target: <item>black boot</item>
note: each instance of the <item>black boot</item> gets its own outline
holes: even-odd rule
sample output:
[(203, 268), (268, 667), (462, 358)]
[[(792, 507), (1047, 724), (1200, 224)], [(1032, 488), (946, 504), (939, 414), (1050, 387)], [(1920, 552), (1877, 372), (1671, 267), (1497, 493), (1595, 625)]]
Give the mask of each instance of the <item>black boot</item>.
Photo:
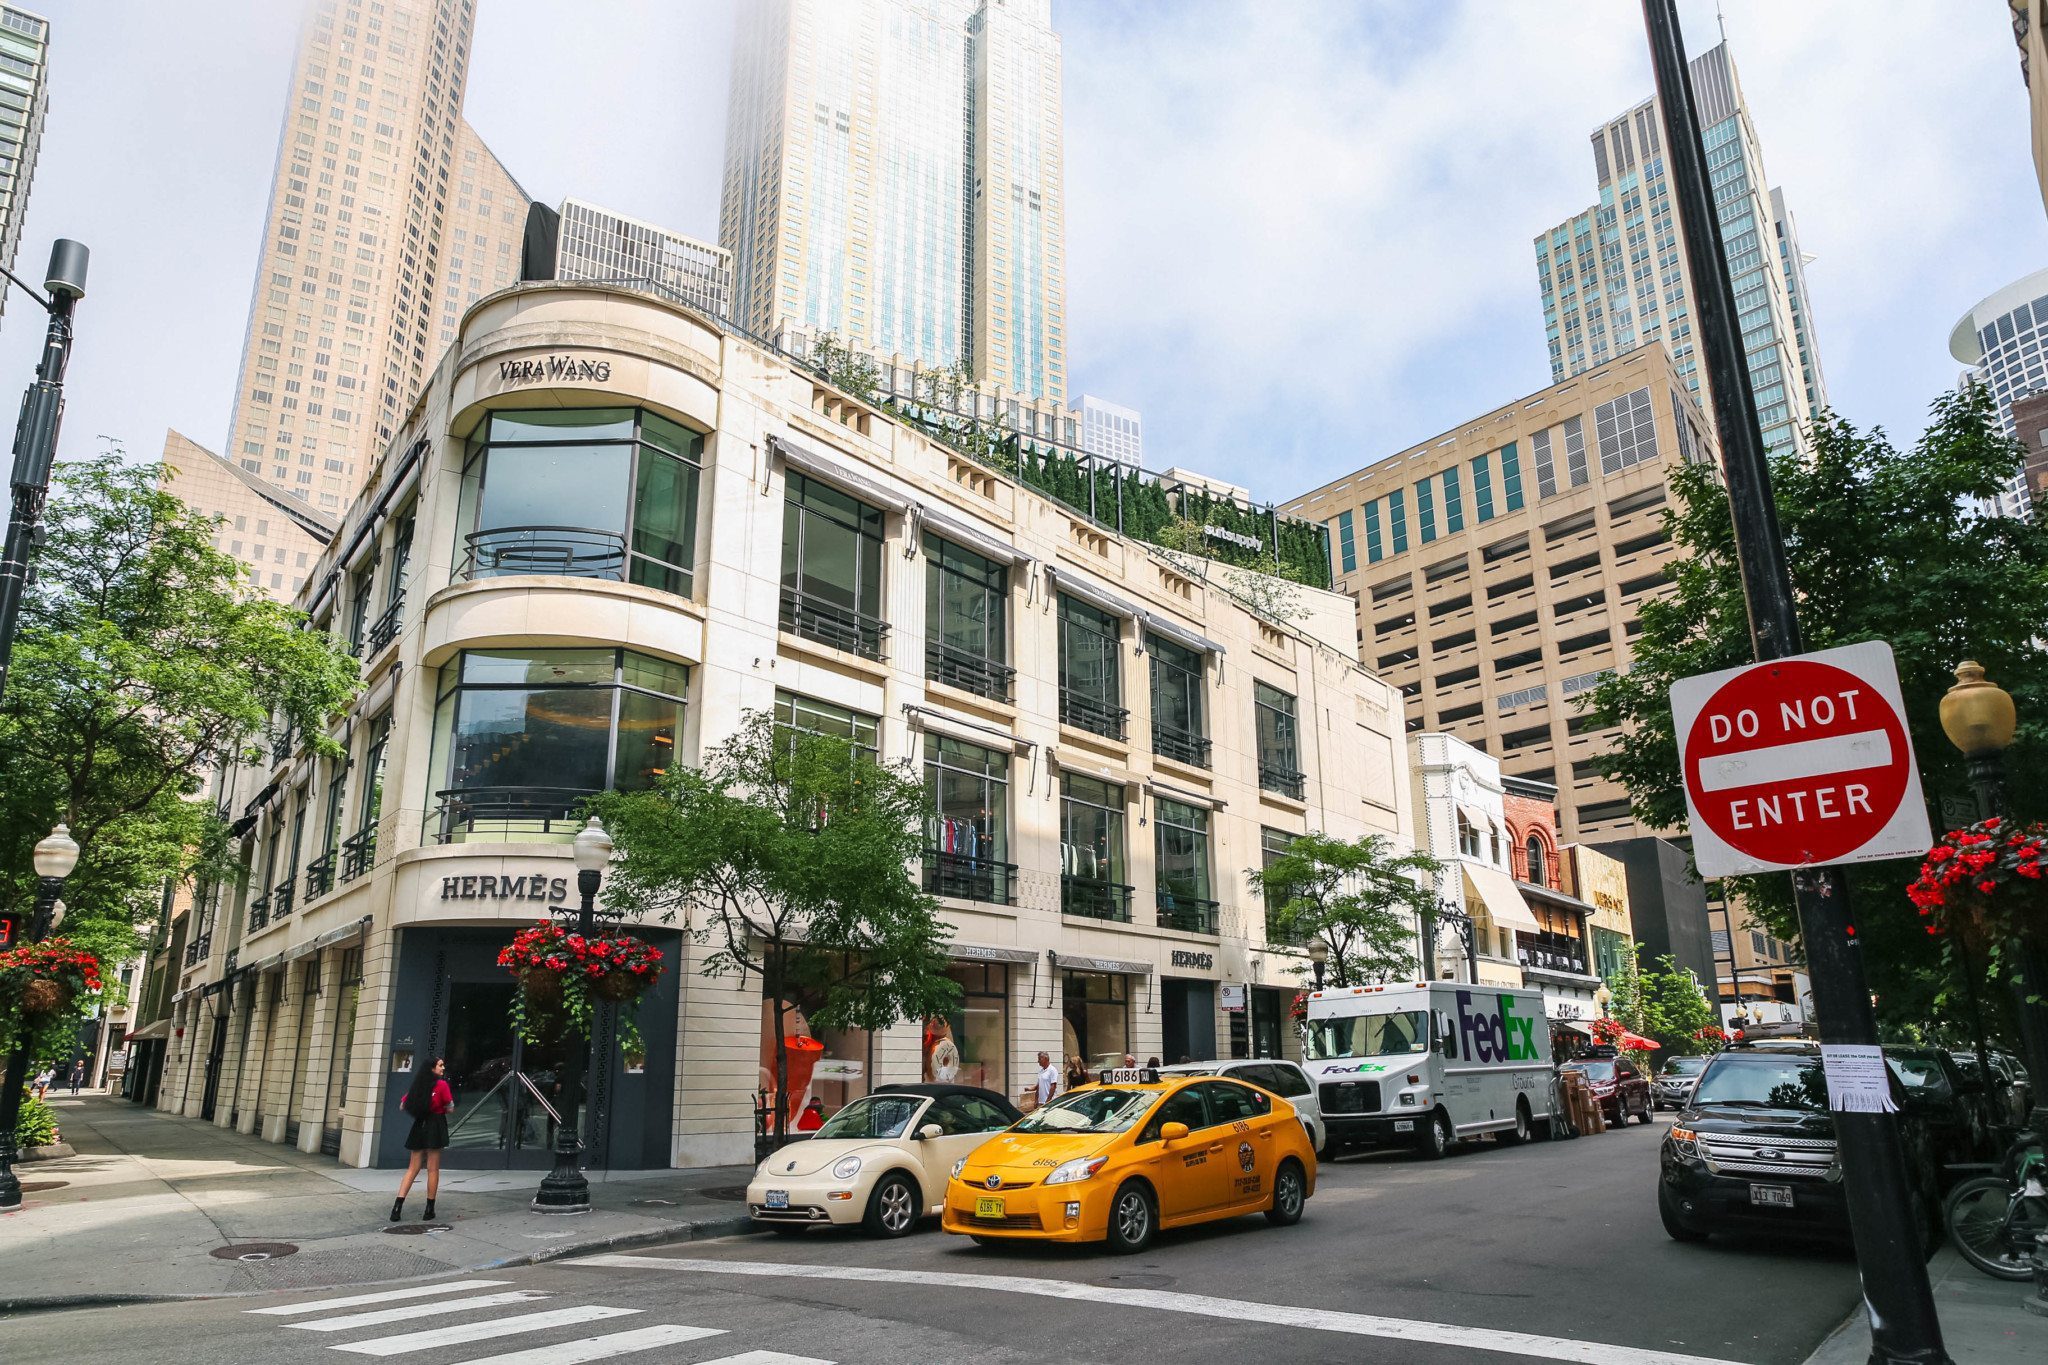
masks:
[(434, 1220), (435, 1216), (435, 1202), (433, 1198), (429, 1198), (426, 1202), (425, 1209), (422, 1217), (422, 1221), (430, 1222)]
[(402, 1217), (402, 1208), (405, 1197), (401, 1195), (394, 1200), (390, 1215), (390, 1222), (398, 1222)]

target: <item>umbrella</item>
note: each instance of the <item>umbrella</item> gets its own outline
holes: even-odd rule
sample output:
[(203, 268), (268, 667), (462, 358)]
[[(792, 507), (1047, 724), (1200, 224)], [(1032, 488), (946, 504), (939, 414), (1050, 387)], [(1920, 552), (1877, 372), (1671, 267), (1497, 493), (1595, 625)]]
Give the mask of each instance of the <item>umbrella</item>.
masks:
[(1624, 1033), (1615, 1045), (1622, 1050), (1657, 1050), (1661, 1048), (1661, 1044), (1633, 1033)]

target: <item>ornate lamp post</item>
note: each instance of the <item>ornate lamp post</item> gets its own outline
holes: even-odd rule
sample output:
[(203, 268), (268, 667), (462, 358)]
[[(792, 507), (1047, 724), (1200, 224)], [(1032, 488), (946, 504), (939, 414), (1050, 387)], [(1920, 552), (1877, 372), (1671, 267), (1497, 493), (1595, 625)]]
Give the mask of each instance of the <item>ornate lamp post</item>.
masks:
[(1314, 981), (1314, 988), (1319, 991), (1325, 988), (1325, 970), (1330, 955), (1328, 945), (1319, 935), (1312, 940), (1306, 951), (1313, 969)]
[[(532, 1205), (536, 1211), (550, 1213), (581, 1213), (589, 1211), (589, 1185), (581, 1167), (582, 1144), (578, 1127), (578, 1112), (585, 1084), (588, 1057), (596, 1045), (595, 1030), (592, 1037), (567, 1049), (563, 1065), (562, 1110), (557, 1123), (554, 1166), (542, 1181)], [(587, 939), (595, 928), (595, 901), (603, 871), (612, 855), (613, 842), (594, 816), (573, 841), (573, 857), (577, 872), (580, 906), (577, 912), (576, 932)]]
[[(59, 892), (78, 861), (80, 849), (61, 822), (34, 848), (33, 863), (38, 879), (33, 917), (26, 936), (28, 942), (40, 941), (64, 917)], [(0, 1209), (19, 1207), (23, 1195), (13, 1164), (16, 1157), (15, 1131), (31, 1058), (19, 1048), (9, 1060), (0, 1089)]]

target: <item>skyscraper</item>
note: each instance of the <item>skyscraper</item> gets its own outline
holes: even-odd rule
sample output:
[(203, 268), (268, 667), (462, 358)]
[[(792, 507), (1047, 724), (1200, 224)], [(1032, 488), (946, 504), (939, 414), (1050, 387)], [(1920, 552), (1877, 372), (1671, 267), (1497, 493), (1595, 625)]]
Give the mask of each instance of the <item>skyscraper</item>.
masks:
[[(0, 266), (11, 268), (16, 257), (47, 110), (47, 66), (49, 26), (44, 18), (16, 6), (0, 4)], [(0, 283), (0, 306), (5, 304), (5, 285)]]
[[(1661, 115), (1652, 97), (1591, 134), (1600, 202), (1534, 239), (1554, 383), (1583, 372), (1652, 340), (1663, 339), (1702, 406), (1710, 406), (1691, 328), (1694, 288), (1686, 266), (1663, 153)], [(1725, 41), (1690, 62), (1709, 171), (1763, 438), (1772, 450), (1803, 447), (1806, 426), (1826, 402), (1798, 239), (1781, 190), (1769, 187), (1754, 126)]]
[(1064, 402), (1064, 280), (1060, 46), (1050, 26), (1050, 0), (764, 0), (745, 8), (735, 45), (720, 235), (734, 262), (734, 320), (765, 336), (790, 328), (830, 334), (863, 351), (933, 366), (966, 366), (979, 378), (1029, 398)]
[(731, 254), (723, 248), (571, 198), (555, 214), (555, 255), (552, 278), (604, 282), (648, 282), (678, 300), (721, 318), (731, 315)]
[(474, 16), (473, 0), (317, 0), (308, 13), (296, 53), (225, 455), (240, 468), (335, 521), (430, 371), (464, 303), (515, 279), (527, 197), (460, 116)]
[(1084, 394), (1074, 408), (1080, 415), (1082, 447), (1088, 453), (1135, 465), (1142, 465), (1143, 451), (1142, 415), (1136, 410), (1103, 400), (1091, 394)]
[[(2031, 395), (2048, 390), (2048, 269), (2017, 280), (1982, 299), (1954, 325), (1949, 341), (1950, 355), (1967, 367), (1961, 382), (1983, 384), (1993, 396), (2005, 434), (2021, 438), (2030, 449), (2039, 442), (2039, 428), (2024, 434), (2015, 419), (2014, 404)], [(1996, 510), (2008, 516), (2028, 516), (2033, 500), (2024, 471), (1997, 495)]]

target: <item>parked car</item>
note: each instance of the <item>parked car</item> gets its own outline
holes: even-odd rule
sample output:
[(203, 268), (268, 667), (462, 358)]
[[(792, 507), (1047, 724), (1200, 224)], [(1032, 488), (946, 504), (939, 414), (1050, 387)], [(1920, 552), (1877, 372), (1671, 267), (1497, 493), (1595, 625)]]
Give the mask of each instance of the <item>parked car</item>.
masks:
[(1160, 1068), (1161, 1075), (1224, 1075), (1256, 1085), (1289, 1101), (1307, 1132), (1319, 1158), (1329, 1158), (1327, 1133), (1315, 1087), (1299, 1064), (1288, 1060), (1269, 1059), (1224, 1059), (1178, 1064)]
[(898, 1237), (913, 1231), (919, 1218), (942, 1210), (949, 1170), (993, 1135), (1023, 1116), (1005, 1096), (977, 1087), (940, 1084), (886, 1085), (842, 1108), (804, 1141), (783, 1146), (761, 1162), (747, 1189), (746, 1200), (752, 1219), (779, 1232), (800, 1232), (812, 1226), (859, 1224), (873, 1236)]
[(1597, 1047), (1559, 1067), (1560, 1072), (1580, 1072), (1591, 1086), (1594, 1099), (1611, 1125), (1622, 1126), (1632, 1114), (1644, 1125), (1653, 1123), (1655, 1106), (1650, 1084), (1627, 1059), (1618, 1056), (1612, 1047)]
[(1700, 1056), (1675, 1056), (1667, 1059), (1659, 1070), (1654, 1083), (1654, 1108), (1665, 1108), (1682, 1109), (1689, 1100), (1693, 1088), (1711, 1058)]
[(1944, 1188), (1965, 1174), (1950, 1167), (1996, 1161), (1999, 1146), (1991, 1095), (1981, 1079), (1967, 1077), (1953, 1055), (1941, 1048), (1888, 1046), (1884, 1050), (1889, 1066), (1900, 1084), (1907, 1104), (1924, 1122), (1939, 1184)]
[[(1819, 1047), (1757, 1049), (1738, 1044), (1715, 1056), (1700, 1076), (1687, 1106), (1675, 1118), (1662, 1143), (1657, 1198), (1660, 1219), (1670, 1238), (1696, 1242), (1713, 1233), (1741, 1231), (1846, 1239), (1850, 1230)], [(1893, 1073), (1891, 1081), (1920, 1228), (1932, 1238), (1939, 1202), (1926, 1125)]]
[(2004, 1074), (2010, 1084), (2012, 1102), (2019, 1117), (2017, 1121), (2023, 1124), (2033, 1105), (2033, 1083), (2024, 1065), (2015, 1057), (2003, 1051), (1994, 1051), (1989, 1055), (1993, 1066)]

